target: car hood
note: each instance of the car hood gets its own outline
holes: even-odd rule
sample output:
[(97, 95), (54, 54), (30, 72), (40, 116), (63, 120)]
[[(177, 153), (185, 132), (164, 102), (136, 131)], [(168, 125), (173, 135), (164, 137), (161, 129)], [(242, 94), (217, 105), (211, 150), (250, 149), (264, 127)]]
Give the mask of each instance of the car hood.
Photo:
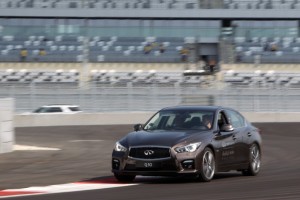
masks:
[[(173, 146), (176, 144), (184, 142), (190, 143), (191, 141), (193, 142), (202, 141), (207, 135), (208, 131), (191, 130), (185, 131), (173, 131), (157, 130), (155, 131), (144, 131), (132, 132), (127, 135), (128, 136), (124, 138), (126, 141), (128, 146)], [(193, 140), (196, 139), (195, 141)]]

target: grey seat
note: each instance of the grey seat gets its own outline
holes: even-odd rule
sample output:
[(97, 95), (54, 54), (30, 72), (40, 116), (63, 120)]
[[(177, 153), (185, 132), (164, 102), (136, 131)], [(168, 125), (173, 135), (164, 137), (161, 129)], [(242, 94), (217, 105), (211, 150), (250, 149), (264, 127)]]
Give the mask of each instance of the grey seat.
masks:
[(201, 121), (200, 117), (193, 117), (190, 122), (189, 126), (192, 127), (199, 126), (203, 125)]

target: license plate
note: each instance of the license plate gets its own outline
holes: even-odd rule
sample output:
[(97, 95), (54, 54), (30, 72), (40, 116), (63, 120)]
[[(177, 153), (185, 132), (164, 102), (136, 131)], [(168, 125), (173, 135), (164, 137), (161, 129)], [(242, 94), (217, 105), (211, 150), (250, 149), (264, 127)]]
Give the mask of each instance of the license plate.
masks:
[(139, 168), (157, 168), (159, 167), (159, 163), (155, 162), (140, 161), (136, 163), (136, 167)]

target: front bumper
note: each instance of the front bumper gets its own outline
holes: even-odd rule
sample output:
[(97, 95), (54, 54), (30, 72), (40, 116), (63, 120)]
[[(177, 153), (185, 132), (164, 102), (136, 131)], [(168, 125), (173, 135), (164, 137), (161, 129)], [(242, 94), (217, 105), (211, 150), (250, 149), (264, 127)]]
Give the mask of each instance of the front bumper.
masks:
[(193, 155), (188, 156), (184, 156), (178, 157), (173, 155), (169, 158), (157, 159), (142, 159), (132, 158), (125, 155), (119, 152), (114, 152), (112, 158), (112, 172), (117, 174), (130, 175), (156, 176), (175, 176), (180, 175), (195, 174), (198, 172), (196, 168), (195, 159)]

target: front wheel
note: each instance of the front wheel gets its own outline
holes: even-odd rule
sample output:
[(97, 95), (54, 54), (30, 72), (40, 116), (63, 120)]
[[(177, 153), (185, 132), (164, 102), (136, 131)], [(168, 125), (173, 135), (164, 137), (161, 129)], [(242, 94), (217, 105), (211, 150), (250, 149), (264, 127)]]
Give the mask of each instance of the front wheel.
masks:
[(123, 175), (115, 173), (114, 174), (115, 177), (118, 181), (123, 182), (131, 182), (135, 179), (135, 175)]
[(200, 171), (199, 176), (200, 179), (205, 182), (208, 182), (212, 180), (214, 176), (215, 172), (215, 160), (214, 155), (211, 149), (209, 148), (205, 148), (203, 152), (201, 163)]
[(259, 146), (257, 144), (253, 144), (250, 148), (249, 162), (249, 166), (248, 169), (242, 171), (243, 175), (252, 176), (254, 176), (258, 174), (260, 170), (261, 162), (261, 154)]

